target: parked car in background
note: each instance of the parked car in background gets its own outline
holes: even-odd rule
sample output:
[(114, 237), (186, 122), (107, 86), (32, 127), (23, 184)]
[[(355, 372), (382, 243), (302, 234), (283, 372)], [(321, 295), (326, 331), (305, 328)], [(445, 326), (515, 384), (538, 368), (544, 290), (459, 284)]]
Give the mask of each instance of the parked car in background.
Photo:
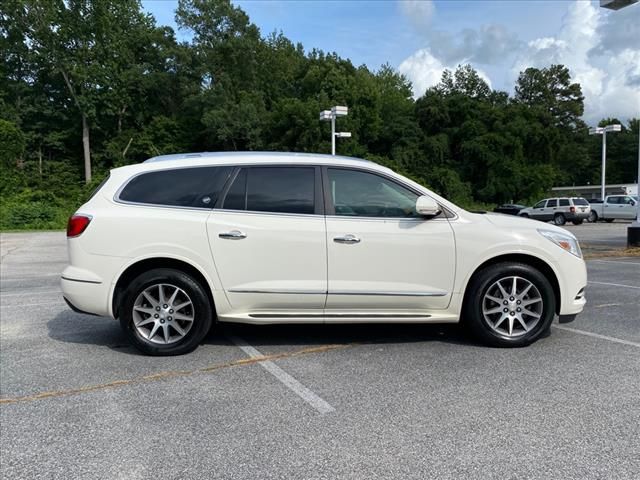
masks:
[(617, 219), (621, 219), (632, 220), (636, 218), (637, 212), (637, 200), (633, 197), (629, 195), (609, 195), (603, 200), (591, 201), (591, 206), (590, 214), (588, 218), (589, 222), (605, 221), (610, 223)]
[(514, 215), (518, 215), (519, 212), (526, 207), (525, 205), (513, 204), (503, 204), (494, 208), (493, 212)]
[(389, 169), (369, 161), (328, 155), (240, 152), (159, 157), (152, 162), (115, 168), (100, 189), (70, 218), (67, 231), (70, 264), (62, 274), (62, 292), (71, 309), (117, 318), (132, 344), (149, 355), (182, 354), (197, 348), (215, 321), (259, 324), (280, 323), (360, 323), (364, 322), (443, 323), (463, 322), (485, 343), (496, 346), (525, 346), (546, 335), (556, 314), (563, 321), (570, 321), (585, 307), (586, 266), (576, 237), (566, 230), (504, 215), (471, 213)]
[(542, 221), (552, 221), (557, 225), (564, 225), (568, 220), (577, 225), (582, 224), (584, 220), (588, 219), (590, 214), (591, 208), (589, 203), (586, 199), (579, 197), (566, 197), (562, 198), (551, 198), (542, 200), (532, 207), (521, 210), (518, 215)]

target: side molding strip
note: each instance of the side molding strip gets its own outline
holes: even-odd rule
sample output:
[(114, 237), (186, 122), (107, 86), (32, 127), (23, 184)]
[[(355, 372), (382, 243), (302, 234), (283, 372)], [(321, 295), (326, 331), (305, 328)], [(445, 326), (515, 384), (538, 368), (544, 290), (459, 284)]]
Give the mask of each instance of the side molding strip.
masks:
[(448, 292), (403, 292), (399, 291), (395, 292), (387, 291), (336, 291), (300, 290), (270, 289), (229, 289), (229, 293), (274, 294), (297, 294), (320, 295), (342, 295), (373, 296), (396, 296), (419, 297), (440, 297), (448, 295)]

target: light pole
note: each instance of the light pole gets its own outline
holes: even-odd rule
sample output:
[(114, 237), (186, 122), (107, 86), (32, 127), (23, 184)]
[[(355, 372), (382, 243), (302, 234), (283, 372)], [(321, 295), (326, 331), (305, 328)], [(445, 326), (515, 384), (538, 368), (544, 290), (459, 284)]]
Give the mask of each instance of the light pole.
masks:
[(331, 150), (331, 154), (334, 155), (336, 154), (336, 138), (347, 138), (351, 137), (351, 132), (335, 132), (335, 122), (336, 118), (340, 116), (344, 116), (348, 115), (348, 107), (342, 106), (334, 106), (331, 110), (327, 110), (321, 111), (319, 119), (322, 121), (331, 121), (331, 137), (332, 143)]
[(638, 199), (636, 202), (637, 212), (636, 221), (631, 224), (628, 228), (627, 233), (627, 243), (628, 247), (640, 247), (640, 125), (639, 123), (638, 144), (638, 165), (637, 188), (637, 193), (636, 198)]
[(621, 125), (617, 124), (613, 124), (603, 127), (595, 127), (589, 129), (589, 135), (603, 135), (602, 148), (602, 163), (601, 186), (601, 198), (604, 203), (605, 196), (605, 191), (606, 169), (606, 134), (610, 132), (617, 132), (621, 131)]

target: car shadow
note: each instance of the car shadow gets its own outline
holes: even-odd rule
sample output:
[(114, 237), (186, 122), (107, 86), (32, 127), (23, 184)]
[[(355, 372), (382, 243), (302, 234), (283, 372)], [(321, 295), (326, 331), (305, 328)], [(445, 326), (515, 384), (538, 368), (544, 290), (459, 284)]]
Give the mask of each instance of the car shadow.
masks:
[[(330, 344), (380, 344), (430, 342), (437, 342), (470, 346), (480, 346), (457, 324), (352, 324), (262, 325), (216, 323), (201, 344), (206, 345), (233, 345), (233, 338), (237, 337), (258, 349), (265, 347), (287, 346), (297, 348)], [(47, 322), (48, 336), (56, 341), (104, 347), (126, 354), (140, 354), (137, 350), (130, 345), (118, 322), (110, 318), (81, 314), (67, 310), (59, 313)]]

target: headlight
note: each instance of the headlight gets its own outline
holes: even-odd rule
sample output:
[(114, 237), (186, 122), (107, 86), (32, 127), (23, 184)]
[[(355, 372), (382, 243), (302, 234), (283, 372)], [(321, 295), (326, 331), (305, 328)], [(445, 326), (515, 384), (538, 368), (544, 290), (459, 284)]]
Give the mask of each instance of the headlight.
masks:
[(545, 237), (563, 249), (572, 254), (582, 259), (582, 253), (578, 241), (572, 236), (554, 231), (544, 230), (539, 229), (538, 232)]

